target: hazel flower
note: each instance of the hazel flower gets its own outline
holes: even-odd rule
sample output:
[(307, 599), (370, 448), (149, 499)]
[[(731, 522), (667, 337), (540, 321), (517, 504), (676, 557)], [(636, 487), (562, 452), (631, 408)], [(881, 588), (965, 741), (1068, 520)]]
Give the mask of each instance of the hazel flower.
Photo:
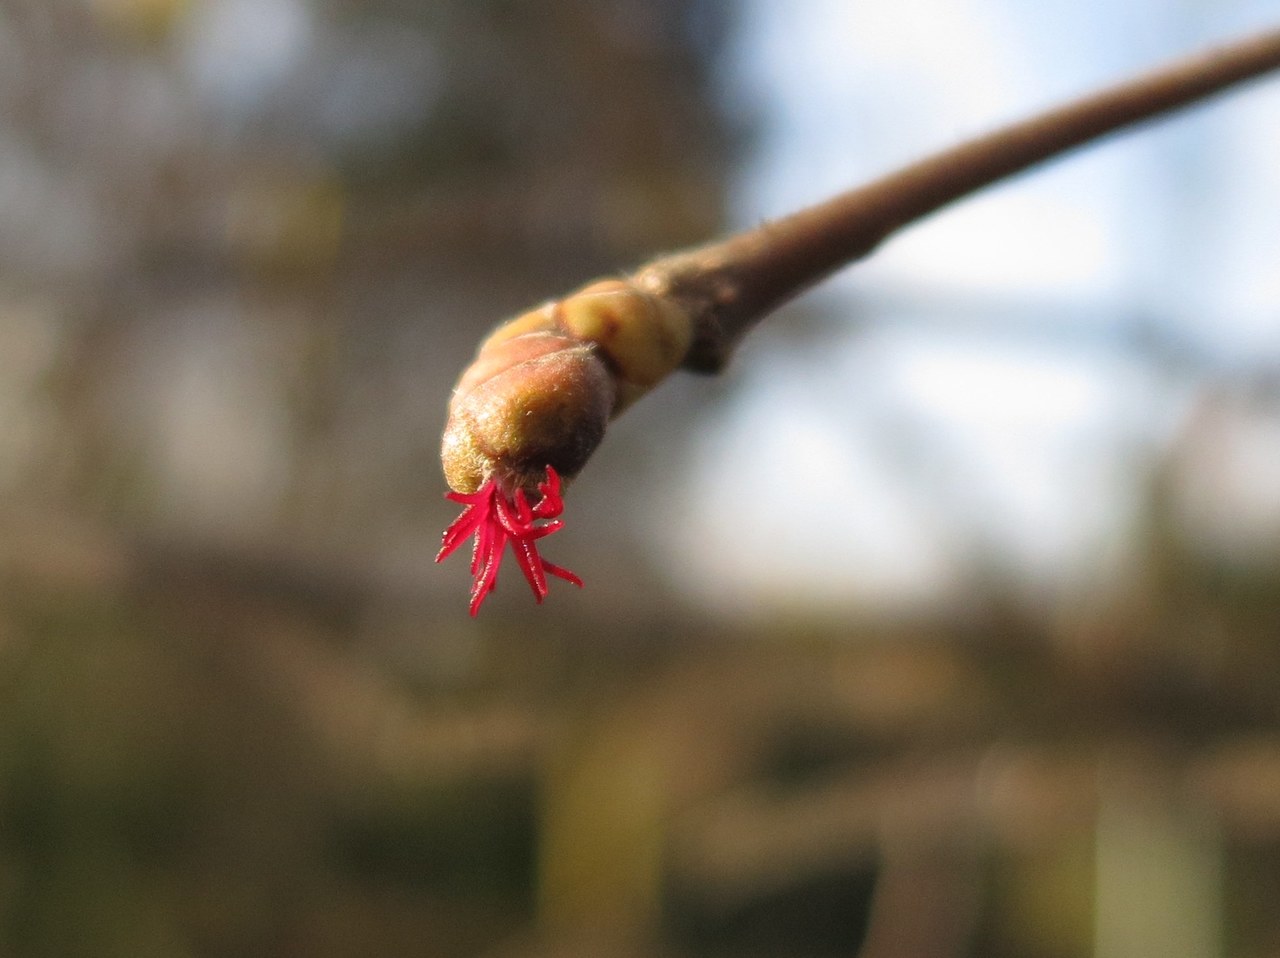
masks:
[(474, 493), (449, 492), (447, 498), (465, 505), (464, 511), (446, 530), (437, 562), (448, 556), (470, 537), (475, 537), (471, 567), (473, 579), (470, 608), (471, 616), (476, 615), (485, 597), (494, 589), (505, 546), (510, 541), (518, 565), (533, 589), (537, 602), (541, 603), (548, 592), (546, 574), (554, 575), (581, 587), (583, 581), (573, 573), (549, 562), (539, 555), (536, 541), (560, 529), (563, 523), (556, 518), (563, 509), (559, 476), (553, 468), (547, 467), (547, 481), (538, 485), (541, 497), (535, 506), (530, 506), (523, 490), (519, 488), (512, 499), (499, 490), (496, 480), (491, 478)]
[(473, 535), (471, 613), (473, 617), (496, 584), (498, 570), (508, 543), (538, 602), (547, 595), (547, 573), (581, 586), (580, 578), (540, 557), (536, 541), (562, 528), (561, 484), (578, 473), (601, 442), (609, 421), (682, 363), (692, 340), (692, 326), (686, 314), (671, 302), (621, 281), (604, 281), (503, 324), (485, 340), (455, 388), (442, 441), (442, 464), (452, 500), (466, 507), (446, 531), (437, 561), (442, 561)]
[(545, 597), (547, 573), (581, 584), (577, 577), (542, 559), (534, 543), (560, 528), (560, 480), (575, 477), (602, 439), (609, 421), (679, 365), (701, 372), (719, 372), (740, 338), (769, 312), (837, 270), (868, 255), (903, 228), (980, 189), (1114, 131), (1196, 101), (1242, 81), (1280, 67), (1280, 30), (1273, 29), (1191, 56), (949, 148), (793, 214), (708, 245), (658, 259), (641, 269), (631, 281), (603, 281), (513, 320), (491, 334), (454, 390), (442, 445), (444, 474), (464, 512), (445, 534), (439, 561), (474, 534), (472, 615), (494, 587), (501, 559), (508, 542), (538, 601)]

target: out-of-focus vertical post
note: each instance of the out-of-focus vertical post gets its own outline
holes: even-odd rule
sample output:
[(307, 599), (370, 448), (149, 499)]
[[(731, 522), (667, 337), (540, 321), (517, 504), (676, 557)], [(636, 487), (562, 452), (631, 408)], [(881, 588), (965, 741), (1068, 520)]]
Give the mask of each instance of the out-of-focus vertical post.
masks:
[(1133, 764), (1102, 763), (1096, 841), (1095, 958), (1221, 958), (1223, 951), (1223, 888), (1221, 843), (1212, 813), (1207, 807), (1189, 805), (1161, 780), (1136, 779)]

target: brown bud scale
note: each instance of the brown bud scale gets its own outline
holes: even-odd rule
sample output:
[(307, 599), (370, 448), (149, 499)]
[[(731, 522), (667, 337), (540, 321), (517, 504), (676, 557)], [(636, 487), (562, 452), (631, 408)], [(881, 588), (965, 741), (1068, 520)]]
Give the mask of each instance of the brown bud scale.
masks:
[(514, 318), (489, 335), (454, 390), (442, 443), (442, 458), (446, 479), (455, 492), (473, 493), (492, 477), (508, 496), (521, 488), (531, 493), (545, 477), (548, 465), (568, 480), (580, 470), (602, 439), (609, 421), (681, 364), (692, 340), (692, 326), (685, 313), (668, 301), (616, 279), (593, 284), (570, 296)]

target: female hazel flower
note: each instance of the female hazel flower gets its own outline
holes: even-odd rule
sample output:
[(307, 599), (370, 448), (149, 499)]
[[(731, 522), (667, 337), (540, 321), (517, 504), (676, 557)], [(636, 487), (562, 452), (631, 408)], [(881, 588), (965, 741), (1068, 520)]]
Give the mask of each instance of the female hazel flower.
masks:
[(509, 322), (490, 335), (454, 390), (442, 446), (442, 460), (452, 499), (466, 506), (446, 532), (438, 562), (474, 535), (472, 615), (494, 587), (503, 552), (509, 542), (539, 602), (547, 593), (547, 573), (581, 585), (576, 576), (541, 559), (535, 542), (561, 528), (560, 483), (576, 475), (603, 437), (608, 422), (678, 366), (701, 372), (718, 372), (741, 337), (770, 311), (840, 268), (865, 257), (905, 227), (979, 189), (1119, 129), (1189, 103), (1280, 66), (1280, 28), (1181, 60), (944, 150), (791, 215), (711, 244), (657, 259), (626, 280), (602, 281)]
[(579, 577), (540, 557), (536, 541), (562, 528), (561, 482), (575, 477), (602, 440), (609, 421), (682, 363), (692, 341), (692, 326), (686, 313), (672, 302), (622, 281), (602, 281), (501, 325), (483, 343), (454, 390), (442, 442), (442, 465), (451, 491), (446, 497), (466, 507), (445, 533), (437, 562), (450, 555), (473, 536), (471, 611), (473, 617), (496, 584), (498, 570), (508, 543), (539, 604), (548, 592), (547, 573), (581, 586)]

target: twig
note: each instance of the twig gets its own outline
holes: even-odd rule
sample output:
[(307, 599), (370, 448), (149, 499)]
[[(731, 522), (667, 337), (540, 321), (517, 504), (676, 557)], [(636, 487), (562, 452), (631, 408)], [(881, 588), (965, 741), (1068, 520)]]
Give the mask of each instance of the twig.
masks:
[(1130, 80), (929, 156), (869, 183), (794, 214), (724, 240), (659, 259), (639, 270), (632, 279), (643, 289), (676, 300), (694, 316), (694, 342), (684, 362), (685, 368), (709, 373), (720, 370), (743, 335), (772, 310), (845, 265), (860, 260), (901, 229), (968, 194), (1121, 129), (1193, 103), (1243, 81), (1280, 67), (1280, 28), (1174, 61)]
[(600, 281), (506, 322), (488, 336), (453, 391), (440, 452), (451, 499), (465, 507), (446, 531), (438, 562), (473, 538), (471, 615), (492, 591), (508, 544), (539, 603), (548, 593), (548, 575), (581, 585), (581, 578), (541, 557), (538, 541), (562, 528), (561, 478), (572, 479), (592, 456), (612, 419), (678, 367), (711, 372), (721, 369), (740, 338), (774, 308), (842, 266), (862, 258), (903, 227), (976, 190), (1113, 131), (1194, 101), (1280, 65), (1280, 28), (1175, 63), (1138, 78), (942, 152), (819, 205), (711, 245), (659, 259), (626, 280)]

